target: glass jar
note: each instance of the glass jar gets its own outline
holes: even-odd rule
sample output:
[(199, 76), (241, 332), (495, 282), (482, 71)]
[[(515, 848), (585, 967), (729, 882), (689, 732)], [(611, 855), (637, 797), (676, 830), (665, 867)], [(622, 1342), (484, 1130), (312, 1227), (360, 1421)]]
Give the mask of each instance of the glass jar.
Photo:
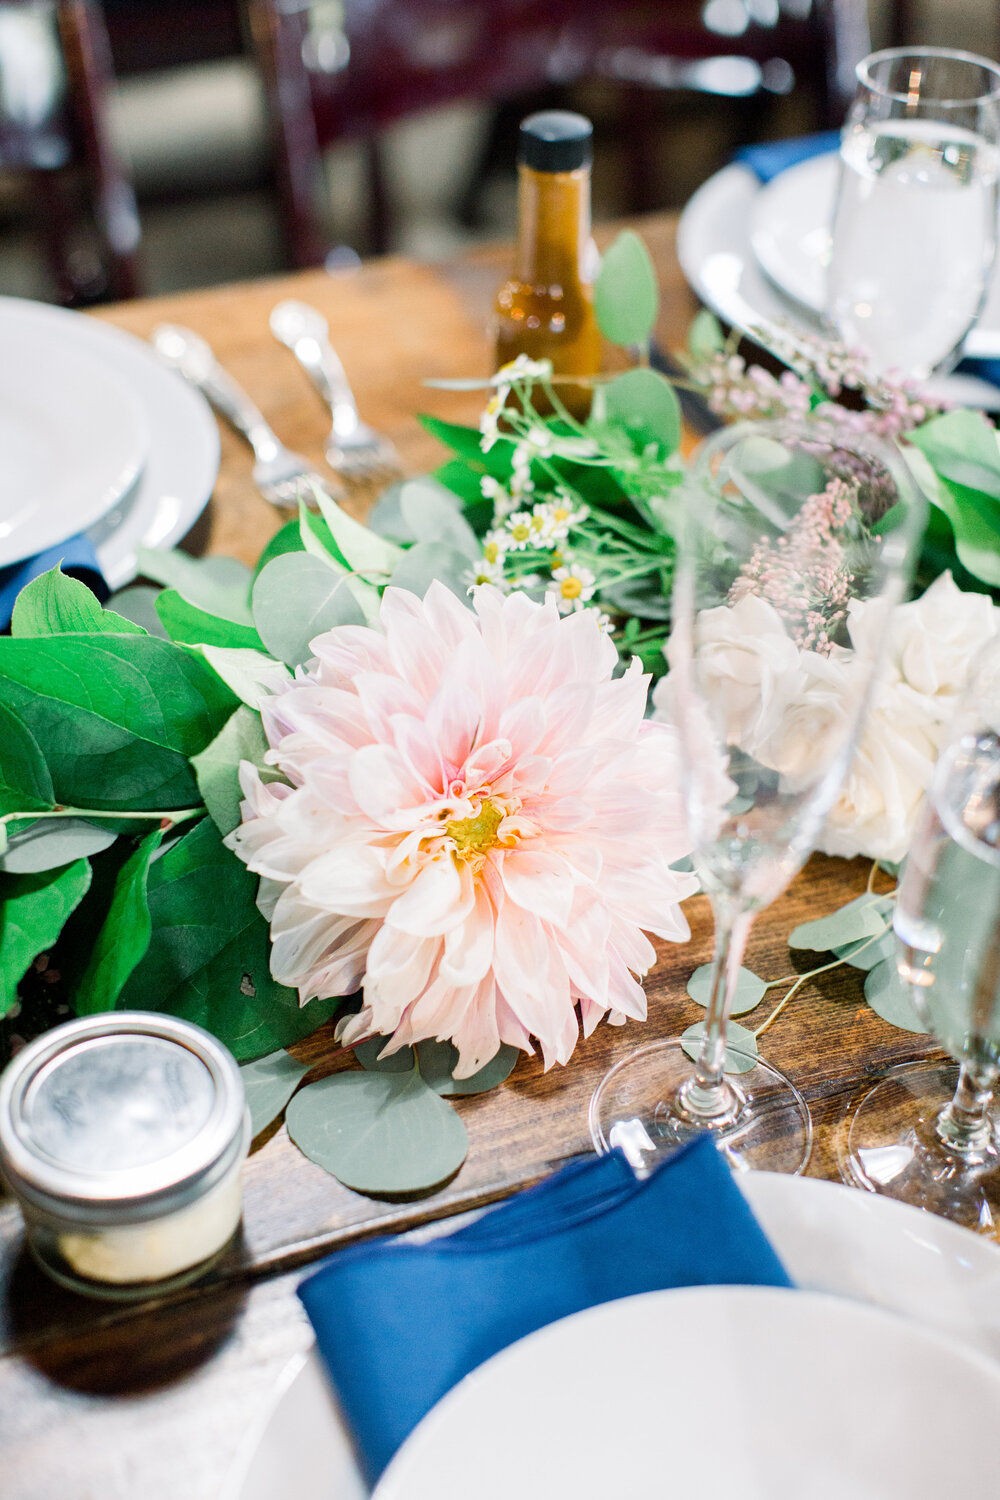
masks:
[(119, 1012), (81, 1018), (45, 1034), (19, 1053), (0, 1078), (0, 1171), (23, 1209), (28, 1247), (49, 1275), (74, 1291), (117, 1300), (133, 1300), (168, 1291), (196, 1279), (213, 1263), (237, 1231), (242, 1211), (241, 1166), (250, 1145), (250, 1126), (240, 1071), (227, 1049), (199, 1026), (155, 1013)]

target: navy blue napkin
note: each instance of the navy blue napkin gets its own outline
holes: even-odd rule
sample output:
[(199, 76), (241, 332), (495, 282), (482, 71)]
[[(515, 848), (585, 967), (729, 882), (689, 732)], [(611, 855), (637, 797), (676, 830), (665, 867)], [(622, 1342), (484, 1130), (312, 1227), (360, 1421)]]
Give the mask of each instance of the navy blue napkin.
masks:
[(30, 558), (20, 561), (0, 570), (0, 630), (6, 629), (10, 624), (15, 600), (21, 589), (33, 579), (59, 565), (65, 573), (85, 582), (102, 602), (108, 598), (109, 590), (101, 572), (95, 551), (87, 536), (80, 535), (69, 539)]
[(767, 183), (789, 168), (813, 157), (839, 150), (841, 135), (839, 129), (810, 135), (757, 144), (741, 148), (734, 153), (733, 161), (749, 167), (762, 183)]
[(449, 1236), (420, 1244), (393, 1237), (340, 1252), (298, 1288), (369, 1480), (373, 1484), (409, 1433), (450, 1388), (493, 1354), (543, 1326), (594, 1305), (653, 1290), (707, 1284), (791, 1285), (789, 1278), (708, 1136), (679, 1151), (643, 1180), (637, 1179), (620, 1152), (576, 1162)]

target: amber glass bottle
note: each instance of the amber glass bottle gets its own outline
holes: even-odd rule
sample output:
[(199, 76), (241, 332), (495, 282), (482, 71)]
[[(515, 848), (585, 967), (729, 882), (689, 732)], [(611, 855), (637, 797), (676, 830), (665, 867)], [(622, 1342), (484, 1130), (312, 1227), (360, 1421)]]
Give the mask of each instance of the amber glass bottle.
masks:
[[(551, 358), (555, 374), (594, 376), (600, 367), (601, 339), (594, 312), (587, 266), (591, 258), (590, 167), (592, 156), (592, 126), (584, 116), (564, 111), (546, 111), (530, 116), (521, 124), (519, 150), (518, 237), (514, 273), (499, 290), (494, 309), (497, 368), (522, 354), (534, 359)], [(590, 393), (586, 386), (559, 386), (560, 397), (577, 413), (589, 409)]]

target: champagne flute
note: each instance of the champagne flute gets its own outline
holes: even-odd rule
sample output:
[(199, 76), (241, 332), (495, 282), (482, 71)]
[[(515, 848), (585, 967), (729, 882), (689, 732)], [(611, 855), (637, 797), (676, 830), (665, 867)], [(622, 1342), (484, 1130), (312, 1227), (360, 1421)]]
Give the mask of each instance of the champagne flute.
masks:
[(920, 1020), (957, 1062), (920, 1062), (895, 1068), (867, 1092), (848, 1120), (841, 1172), (851, 1183), (938, 1213), (969, 1228), (994, 1235), (1000, 1230), (1000, 1147), (993, 1095), (1000, 1069), (1000, 640), (995, 640), (978, 655), (940, 755), (898, 889), (894, 919), (899, 977), (909, 988)]
[(842, 135), (839, 187), (834, 212), (827, 290), (827, 315), (843, 342), (866, 353), (876, 369), (919, 378), (951, 367), (985, 303), (995, 258), (997, 231), (998, 147), (1000, 140), (1000, 66), (968, 53), (930, 47), (877, 51), (857, 65), (858, 89)]
[[(683, 488), (665, 695), (678, 730), (694, 865), (712, 905), (717, 934), (703, 1041), (696, 1048), (682, 1038), (652, 1043), (622, 1061), (604, 1077), (590, 1104), (590, 1129), (598, 1151), (621, 1145), (635, 1166), (644, 1166), (708, 1129), (735, 1166), (798, 1172), (804, 1167), (812, 1143), (810, 1114), (800, 1093), (781, 1071), (725, 1038), (741, 962), (754, 915), (780, 895), (811, 851), (846, 773), (875, 675), (889, 613), (901, 596), (906, 569), (923, 530), (924, 504), (898, 452), (871, 438), (844, 440), (818, 420), (729, 427), (706, 441)], [(847, 629), (861, 600), (865, 622), (852, 645)]]

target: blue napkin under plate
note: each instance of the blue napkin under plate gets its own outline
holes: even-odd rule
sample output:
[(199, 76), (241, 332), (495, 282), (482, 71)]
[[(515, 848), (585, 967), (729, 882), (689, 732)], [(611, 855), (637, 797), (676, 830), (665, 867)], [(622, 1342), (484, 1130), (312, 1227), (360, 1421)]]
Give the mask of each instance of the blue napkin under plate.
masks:
[(96, 553), (89, 539), (83, 535), (77, 535), (30, 558), (19, 561), (0, 570), (0, 631), (10, 626), (15, 599), (22, 588), (35, 578), (59, 565), (65, 573), (87, 584), (101, 602), (108, 598), (109, 589), (102, 575)]
[(577, 1161), (450, 1235), (420, 1243), (395, 1237), (341, 1251), (298, 1288), (370, 1483), (374, 1483), (412, 1429), (452, 1386), (495, 1353), (543, 1326), (597, 1304), (653, 1290), (693, 1285), (748, 1284), (788, 1287), (792, 1283), (708, 1136), (681, 1150), (642, 1180), (636, 1178), (621, 1152)]
[(813, 157), (839, 150), (841, 135), (839, 129), (810, 135), (751, 145), (737, 150), (732, 157), (734, 162), (749, 167), (763, 184), (769, 182), (787, 169)]

